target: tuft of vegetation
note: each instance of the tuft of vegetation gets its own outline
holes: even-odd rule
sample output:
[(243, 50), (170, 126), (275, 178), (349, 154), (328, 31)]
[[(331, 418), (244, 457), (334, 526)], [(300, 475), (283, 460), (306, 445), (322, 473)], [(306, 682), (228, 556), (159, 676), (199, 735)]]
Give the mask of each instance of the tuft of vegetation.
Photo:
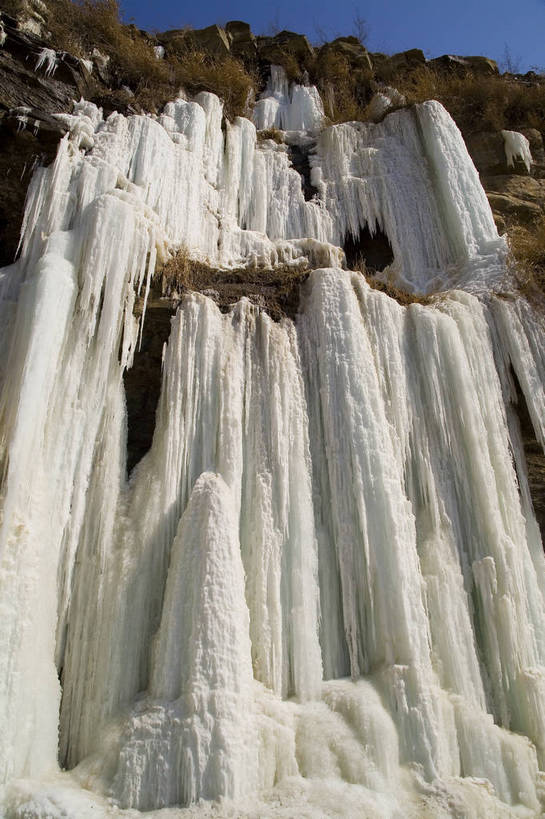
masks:
[(406, 306), (415, 303), (426, 305), (432, 304), (436, 296), (419, 293), (412, 293), (399, 288), (387, 280), (387, 269), (385, 278), (380, 277), (378, 271), (371, 267), (367, 266), (364, 258), (358, 258), (352, 267), (354, 271), (361, 274), (372, 288), (384, 293), (395, 300), (401, 305)]
[(155, 56), (152, 41), (145, 36), (134, 26), (126, 26), (121, 23), (119, 6), (116, 0), (50, 0), (48, 7), (47, 25), (50, 32), (52, 43), (57, 50), (63, 50), (80, 57), (88, 57), (96, 48), (110, 59), (108, 68), (113, 80), (120, 85), (125, 84), (135, 91), (141, 82), (162, 82), (168, 80), (168, 70)]
[(256, 73), (248, 70), (240, 60), (230, 55), (215, 58), (200, 50), (189, 47), (179, 56), (170, 56), (166, 64), (171, 65), (177, 87), (182, 86), (191, 96), (202, 91), (214, 92), (223, 100), (225, 114), (230, 120), (239, 115), (248, 115), (254, 91), (259, 82)]
[(272, 269), (264, 269), (250, 270), (246, 268), (225, 270), (215, 268), (206, 263), (191, 258), (187, 248), (182, 247), (163, 267), (156, 275), (161, 282), (161, 292), (164, 297), (176, 298), (187, 292), (201, 292), (213, 298), (221, 309), (225, 310), (244, 296), (263, 309), (276, 321), (286, 317), (294, 318), (298, 311), (300, 286), (308, 276), (308, 268), (296, 268), (286, 265), (280, 265)]
[(316, 60), (312, 73), (312, 78), (320, 91), (324, 104), (325, 113), (332, 123), (338, 123), (365, 119), (365, 109), (372, 95), (371, 85), (373, 76), (372, 71), (364, 68), (354, 69), (349, 60), (345, 55), (330, 49), (325, 48), (320, 51)]
[(508, 78), (498, 75), (482, 76), (470, 72), (463, 74), (423, 66), (392, 80), (397, 89), (406, 96), (408, 103), (416, 103), (431, 99), (435, 99), (442, 103), (465, 134), (481, 131), (495, 131), (506, 129), (536, 128), (545, 132), (545, 84), (538, 76), (532, 81), (514, 77)]
[(3, 12), (9, 16), (15, 18), (24, 8), (22, 0), (2, 0), (2, 7), (0, 11)]
[(545, 290), (545, 216), (528, 226), (518, 224), (510, 226), (508, 233), (512, 268), (519, 291), (533, 303), (539, 303), (543, 306)]
[[(157, 59), (154, 48), (156, 40), (133, 26), (121, 23), (119, 3), (115, 0), (48, 0), (46, 21), (51, 46), (58, 51), (64, 51), (81, 58), (93, 58), (93, 52), (99, 51), (106, 59), (103, 72), (107, 77), (108, 90), (102, 89), (96, 100), (107, 105), (109, 98), (114, 106), (128, 104), (135, 110), (156, 112), (168, 101), (176, 97), (183, 86), (191, 95), (203, 91), (212, 91), (223, 99), (225, 113), (229, 118), (247, 113), (252, 90), (257, 84), (256, 76), (233, 56), (215, 57), (196, 48), (189, 37), (187, 47), (169, 54), (166, 59)], [(23, 9), (19, 0), (3, 0), (3, 9), (14, 17)]]
[(395, 286), (389, 282), (380, 279), (373, 275), (364, 275), (368, 284), (374, 289), (384, 293), (396, 301), (403, 306), (408, 306), (415, 303), (426, 305), (432, 304), (435, 300), (434, 295), (426, 295), (418, 293), (410, 293)]
[(267, 140), (271, 140), (278, 144), (283, 144), (284, 142), (283, 132), (279, 129), (272, 127), (274, 128), (264, 129), (257, 132), (257, 138), (260, 143)]

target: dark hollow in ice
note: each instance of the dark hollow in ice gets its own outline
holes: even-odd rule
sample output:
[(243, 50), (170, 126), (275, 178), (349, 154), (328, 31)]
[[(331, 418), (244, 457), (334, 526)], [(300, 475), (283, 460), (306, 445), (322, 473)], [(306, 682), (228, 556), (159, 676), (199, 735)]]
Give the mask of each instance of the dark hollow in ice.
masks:
[(366, 224), (359, 232), (357, 236), (347, 233), (343, 245), (347, 263), (348, 269), (361, 269), (364, 264), (367, 271), (381, 271), (391, 264), (394, 258), (392, 248), (387, 235), (377, 226), (373, 234)]

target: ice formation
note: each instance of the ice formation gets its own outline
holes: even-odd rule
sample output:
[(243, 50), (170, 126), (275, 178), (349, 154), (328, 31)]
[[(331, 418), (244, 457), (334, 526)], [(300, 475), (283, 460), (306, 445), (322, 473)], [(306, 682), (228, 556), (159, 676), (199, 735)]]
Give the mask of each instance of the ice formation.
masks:
[(517, 159), (522, 160), (529, 174), (533, 160), (530, 148), (529, 140), (522, 134), (518, 132), (506, 130), (502, 130), (502, 135), (504, 139), (504, 147), (508, 166), (514, 166), (515, 160)]
[(59, 58), (55, 50), (48, 48), (43, 48), (39, 53), (35, 68), (36, 71), (44, 67), (44, 72), (46, 77), (53, 76), (58, 66)]
[(282, 67), (272, 64), (270, 78), (267, 86), (254, 108), (253, 119), (257, 129), (268, 129), (275, 128), (287, 131), (318, 131), (322, 125), (324, 118), (324, 111), (320, 96), (315, 86), (304, 86), (297, 84), (290, 84)]
[[(349, 123), (316, 131), (317, 120), (304, 119), (318, 99), (312, 89), (288, 89), (276, 73), (276, 91), (256, 104), (258, 127), (291, 127), (282, 144), (257, 138), (254, 123), (240, 118), (222, 128), (221, 103), (211, 93), (172, 102), (159, 118), (113, 114), (105, 121), (94, 105), (77, 105), (53, 166), (36, 171), (29, 194), (19, 259), (0, 278), (2, 518), (0, 532), (0, 726), (0, 809), (9, 817), (106, 816), (178, 806), (171, 815), (235, 816), (535, 816), (545, 807), (545, 566), (515, 409), (517, 377), (540, 444), (545, 445), (545, 365), (542, 323), (525, 302), (492, 294), (504, 271), (505, 249), (458, 129), (437, 102), (392, 113), (379, 124)], [(141, 330), (133, 310), (138, 294), (146, 298), (156, 262), (181, 245), (217, 266), (305, 264), (311, 267), (296, 321), (275, 322), (245, 298), (225, 314), (204, 294), (186, 294), (171, 322), (152, 446), (127, 480), (123, 373), (132, 363)], [(436, 293), (432, 304), (402, 306), (343, 267), (343, 241), (366, 226), (387, 233), (395, 259), (384, 275), (406, 289)], [(309, 144), (315, 197), (306, 201), (299, 174), (290, 164), (289, 144)]]

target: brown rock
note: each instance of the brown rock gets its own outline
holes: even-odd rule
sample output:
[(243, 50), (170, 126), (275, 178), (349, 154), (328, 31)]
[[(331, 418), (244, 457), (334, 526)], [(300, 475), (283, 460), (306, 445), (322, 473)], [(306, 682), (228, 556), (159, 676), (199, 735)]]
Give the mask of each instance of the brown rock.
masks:
[(472, 72), (485, 75), (499, 74), (498, 66), (495, 60), (482, 56), (471, 56), (463, 58), (465, 62)]
[(203, 29), (192, 31), (191, 36), (198, 47), (211, 54), (219, 57), (226, 56), (230, 51), (230, 41), (225, 30), (216, 24)]
[(493, 216), (495, 225), (499, 235), (503, 235), (507, 229), (506, 223), (504, 217), (498, 213), (493, 211)]
[(323, 57), (329, 53), (336, 53), (341, 55), (347, 59), (351, 67), (372, 70), (373, 65), (371, 57), (366, 48), (354, 37), (340, 37), (330, 43), (325, 44), (320, 50), (319, 57)]
[(490, 175), (506, 174), (510, 175), (514, 174), (528, 176), (528, 171), (522, 160), (516, 159), (514, 165), (508, 165), (505, 150), (505, 141), (501, 131), (496, 132), (479, 132), (466, 136), (466, 145), (475, 165), (481, 174)]
[(413, 70), (414, 69), (426, 65), (426, 59), (422, 50), (418, 49), (413, 49), (395, 54), (385, 60), (384, 65), (396, 72), (401, 71)]
[(429, 65), (435, 68), (473, 73), (483, 75), (491, 75), (499, 73), (497, 64), (494, 60), (481, 56), (467, 56), (467, 57), (456, 55), (443, 55), (430, 61)]
[(172, 53), (182, 54), (189, 48), (199, 49), (211, 55), (221, 57), (230, 53), (230, 40), (225, 30), (216, 24), (200, 30), (180, 29), (171, 30), (158, 34), (156, 38), (158, 43), (162, 45)]
[(396, 79), (400, 75), (409, 73), (415, 70), (426, 66), (426, 59), (424, 53), (419, 49), (412, 49), (387, 57), (380, 54), (371, 54), (371, 58), (377, 80), (386, 84), (395, 83)]
[(257, 45), (255, 36), (252, 33), (249, 24), (241, 21), (231, 21), (226, 24), (225, 29), (230, 41), (231, 52), (236, 56), (240, 56), (244, 59), (256, 58), (257, 54)]
[(494, 213), (499, 213), (505, 220), (508, 223), (516, 222), (526, 224), (530, 224), (542, 217), (543, 213), (542, 208), (538, 204), (520, 199), (516, 197), (503, 194), (492, 193), (487, 192), (487, 196), (492, 209)]
[(239, 40), (255, 40), (255, 38), (251, 31), (251, 27), (248, 23), (241, 21), (230, 21), (226, 23), (225, 30), (232, 42)]
[(490, 174), (500, 172), (507, 172), (506, 157), (505, 153), (504, 140), (501, 132), (479, 132), (467, 136), (465, 140), (467, 148), (476, 167), (481, 174), (486, 173)]
[(258, 51), (260, 58), (269, 63), (282, 62), (282, 57), (287, 54), (295, 58), (300, 65), (305, 65), (308, 61), (314, 57), (314, 50), (310, 44), (306, 36), (287, 31), (283, 31), (273, 37), (258, 38)]
[(487, 192), (502, 194), (520, 200), (536, 204), (541, 207), (545, 206), (545, 180), (524, 176), (511, 174), (512, 175), (483, 176), (481, 179), (483, 186)]
[(372, 61), (375, 66), (381, 65), (389, 60), (389, 56), (383, 53), (379, 52), (370, 52), (370, 56)]

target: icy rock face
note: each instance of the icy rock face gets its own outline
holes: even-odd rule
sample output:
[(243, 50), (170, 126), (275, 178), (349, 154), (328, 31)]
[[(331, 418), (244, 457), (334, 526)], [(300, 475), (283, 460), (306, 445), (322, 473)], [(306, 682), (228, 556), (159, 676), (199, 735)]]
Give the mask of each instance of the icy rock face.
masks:
[[(80, 102), (52, 167), (37, 171), (29, 193), (20, 258), (0, 278), (2, 518), (0, 532), (0, 782), (0, 810), (10, 816), (125, 815), (177, 805), (210, 816), (205, 800), (220, 800), (212, 815), (381, 816), (461, 815), (534, 816), (543, 810), (545, 750), (545, 560), (532, 506), (515, 404), (517, 375), (539, 441), (545, 445), (545, 367), (542, 323), (525, 301), (481, 295), (504, 275), (503, 252), (486, 199), (456, 127), (436, 102), (391, 114), (379, 125), (355, 123), (283, 135), (287, 141), (310, 140), (315, 199), (307, 201), (285, 144), (257, 141), (255, 125), (241, 118), (221, 129), (221, 103), (208, 93), (192, 101), (176, 100), (159, 119), (113, 115), (105, 122), (96, 107)], [(305, 263), (315, 268), (304, 286), (298, 320), (275, 323), (245, 298), (224, 314), (203, 294), (186, 294), (174, 318), (163, 358), (162, 386), (152, 447), (127, 480), (123, 371), (131, 365), (141, 329), (133, 314), (136, 296), (146, 296), (156, 261), (181, 244), (216, 265)], [(367, 226), (387, 232), (395, 257), (388, 276), (411, 289), (444, 291), (429, 305), (402, 306), (341, 266), (343, 238)]]

